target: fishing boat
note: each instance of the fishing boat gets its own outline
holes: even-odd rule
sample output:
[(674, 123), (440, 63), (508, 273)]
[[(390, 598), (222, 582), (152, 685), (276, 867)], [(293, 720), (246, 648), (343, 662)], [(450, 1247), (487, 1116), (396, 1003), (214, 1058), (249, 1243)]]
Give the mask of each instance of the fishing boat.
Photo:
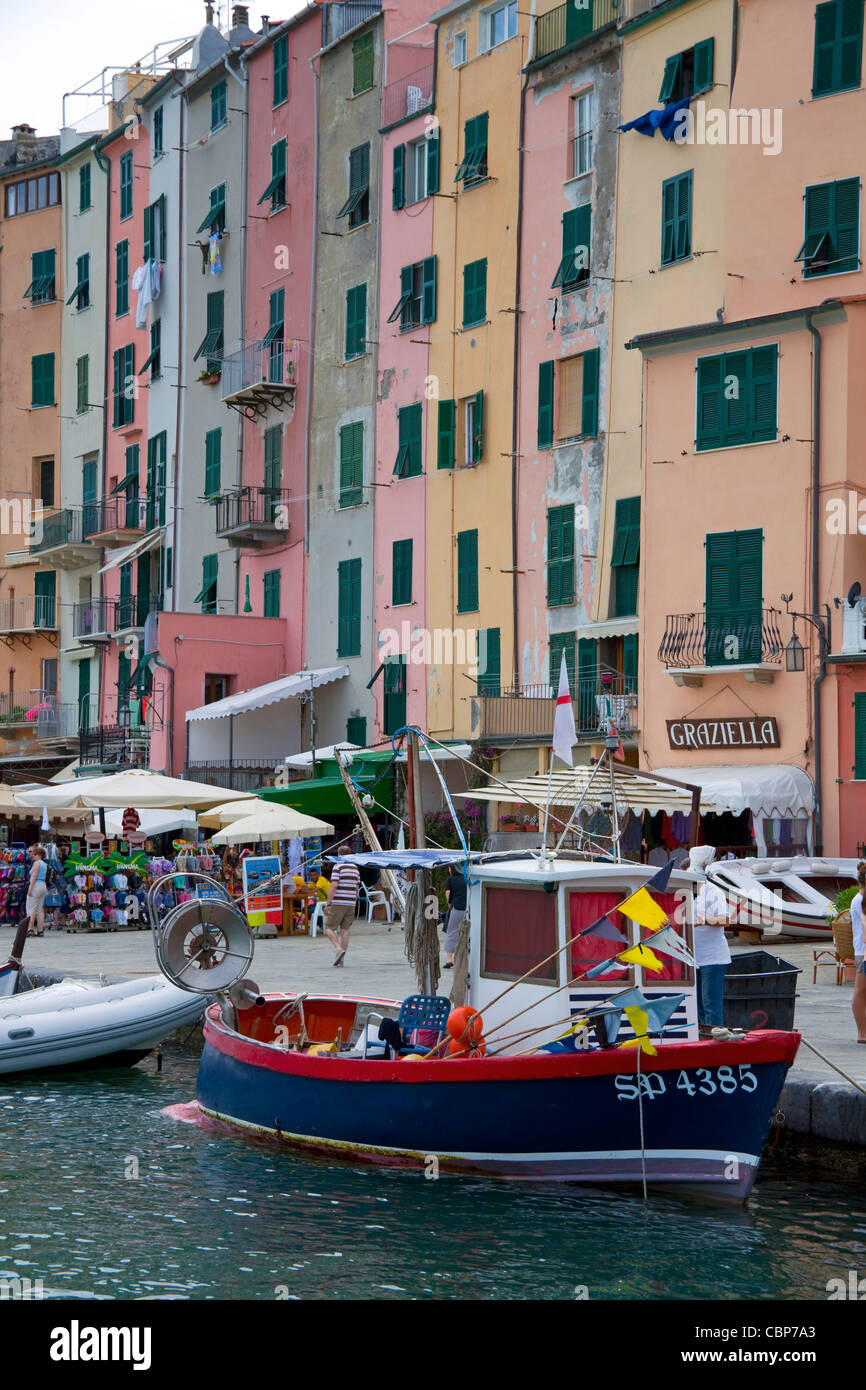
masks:
[(765, 937), (785, 936), (813, 940), (832, 940), (833, 899), (840, 891), (857, 884), (856, 859), (797, 857), (785, 858), (749, 858), (737, 860), (723, 860), (710, 864), (707, 870), (708, 878), (725, 893), (735, 929), (749, 927), (762, 932)]
[[(529, 855), (503, 860), (455, 851), (410, 851), (345, 856), (350, 861), (420, 871), (445, 863), (464, 863), (469, 883), (470, 959), (467, 1007), (452, 1012), (444, 999), (438, 1029), (426, 1027), (435, 1015), (436, 996), (399, 1001), (347, 994), (263, 994), (231, 966), (246, 955), (246, 926), (236, 909), (219, 904), (211, 921), (181, 905), (157, 942), (160, 962), (184, 988), (217, 987), (221, 998), (207, 1009), (196, 1102), (171, 1109), (176, 1118), (269, 1137), (299, 1150), (381, 1164), (516, 1179), (659, 1186), (743, 1201), (752, 1187), (779, 1094), (800, 1040), (794, 1032), (768, 1031), (699, 1040), (692, 932), (693, 873), (666, 870), (665, 892), (654, 891), (660, 876), (647, 866)], [(648, 932), (648, 901), (668, 926)]]

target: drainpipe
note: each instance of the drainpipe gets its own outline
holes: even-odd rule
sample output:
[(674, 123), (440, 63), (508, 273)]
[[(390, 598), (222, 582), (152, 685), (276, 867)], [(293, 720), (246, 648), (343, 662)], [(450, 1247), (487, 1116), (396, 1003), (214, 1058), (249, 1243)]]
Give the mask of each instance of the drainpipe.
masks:
[[(177, 577), (182, 510), (180, 506), (182, 454), (183, 409), (186, 372), (184, 368), (184, 337), (185, 249), (183, 231), (184, 208), (185, 142), (185, 129), (186, 97), (182, 81), (175, 76), (177, 88), (175, 99), (179, 101), (178, 130), (178, 227), (177, 250), (177, 384), (175, 450), (173, 485), (174, 492), (172, 540), (173, 544), (172, 563), (172, 612), (178, 611), (178, 590)], [(174, 709), (171, 716), (174, 728)]]
[[(309, 348), (305, 407), (306, 411), (304, 457), (305, 529), (304, 542), (304, 555), (308, 558), (310, 549), (310, 468), (312, 423), (311, 410), (315, 345), (315, 322), (317, 279), (318, 177), (319, 169), (319, 74), (316, 66), (317, 54), (309, 59), (314, 82), (313, 116), (314, 120), (314, 169), (315, 179), (313, 199), (311, 266), (311, 278), (308, 334)], [(306, 568), (305, 564), (305, 599), (306, 595)], [(304, 626), (306, 619), (306, 612), (304, 612)]]
[[(813, 321), (813, 311), (808, 310), (804, 318), (813, 339), (813, 373), (812, 470), (811, 565), (811, 614), (817, 618), (819, 606), (819, 558), (820, 524), (819, 496), (821, 453), (821, 358), (822, 338)], [(826, 674), (827, 641), (820, 635), (820, 658), (819, 671), (813, 683), (813, 710), (815, 793), (815, 852), (819, 857), (823, 851), (822, 803), (822, 759), (820, 689)]]
[[(105, 501), (107, 480), (107, 452), (109, 397), (109, 291), (110, 275), (108, 269), (111, 263), (110, 254), (111, 164), (100, 152), (97, 145), (93, 147), (94, 159), (106, 178), (105, 249), (106, 282), (105, 295), (104, 342), (104, 397), (102, 425), (102, 476), (101, 499)], [(105, 673), (105, 647), (99, 647), (99, 671), (97, 696), (98, 708), (101, 712)], [(98, 600), (101, 604), (104, 597), (104, 580), (99, 577), (99, 591)]]
[(518, 687), (520, 680), (518, 620), (518, 513), (519, 460), (518, 456), (519, 418), (519, 362), (520, 336), (519, 325), (521, 278), (524, 148), (526, 102), (529, 74), (525, 73), (521, 89), (518, 152), (518, 192), (516, 238), (515, 306), (514, 325), (513, 371), (511, 512), (512, 558), (513, 688)]
[[(239, 273), (240, 305), (240, 346), (242, 353), (245, 348), (246, 300), (247, 190), (248, 145), (249, 141), (248, 99), (249, 87), (245, 55), (241, 52), (239, 62), (242, 76), (238, 76), (228, 61), (225, 68), (242, 88), (242, 113), (243, 130), (241, 144), (241, 211)], [(236, 484), (239, 490), (243, 484), (244, 436), (244, 417), (239, 412), (238, 419), (237, 467)], [(235, 551), (235, 614), (240, 613), (241, 550), (238, 546)]]

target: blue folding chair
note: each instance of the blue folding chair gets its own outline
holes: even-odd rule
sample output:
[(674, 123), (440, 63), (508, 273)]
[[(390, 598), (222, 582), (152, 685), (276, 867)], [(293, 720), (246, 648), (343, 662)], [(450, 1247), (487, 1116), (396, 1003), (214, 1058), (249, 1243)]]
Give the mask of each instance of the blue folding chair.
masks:
[[(396, 1022), (403, 1039), (403, 1045), (397, 1050), (400, 1056), (412, 1053), (424, 1054), (430, 1050), (430, 1046), (413, 1043), (412, 1038), (420, 1031), (436, 1032), (437, 1038), (433, 1046), (437, 1046), (447, 1032), (447, 1020), (452, 1008), (450, 999), (442, 996), (411, 995), (407, 997), (402, 1003)], [(368, 1022), (375, 1018), (383, 1021), (383, 1016), (372, 1012), (368, 1016)], [(363, 1051), (367, 1057), (368, 1036), (365, 1032)]]

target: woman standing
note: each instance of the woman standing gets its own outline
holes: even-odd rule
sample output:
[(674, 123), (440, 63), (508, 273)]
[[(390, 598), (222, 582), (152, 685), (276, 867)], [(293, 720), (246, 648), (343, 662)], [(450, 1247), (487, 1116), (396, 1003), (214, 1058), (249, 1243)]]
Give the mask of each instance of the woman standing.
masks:
[(866, 887), (866, 861), (860, 861), (857, 866), (857, 872), (859, 891), (851, 902), (850, 911), (853, 934), (853, 942), (856, 970), (852, 1008), (858, 1035), (857, 1042), (866, 1044), (866, 974), (864, 968), (863, 900)]
[(44, 936), (44, 912), (47, 889), (47, 869), (45, 852), (40, 845), (33, 850), (33, 861), (30, 873), (26, 903), (26, 912), (28, 916), (28, 936)]

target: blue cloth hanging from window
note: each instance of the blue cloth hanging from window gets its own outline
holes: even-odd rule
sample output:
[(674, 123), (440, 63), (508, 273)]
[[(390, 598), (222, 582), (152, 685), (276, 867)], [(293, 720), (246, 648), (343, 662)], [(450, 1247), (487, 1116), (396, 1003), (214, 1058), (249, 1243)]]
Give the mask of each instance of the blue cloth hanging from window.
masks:
[(677, 117), (679, 112), (688, 108), (692, 98), (685, 98), (662, 109), (653, 109), (632, 121), (617, 127), (620, 132), (635, 130), (652, 138), (658, 129), (665, 140), (672, 141), (678, 128)]

